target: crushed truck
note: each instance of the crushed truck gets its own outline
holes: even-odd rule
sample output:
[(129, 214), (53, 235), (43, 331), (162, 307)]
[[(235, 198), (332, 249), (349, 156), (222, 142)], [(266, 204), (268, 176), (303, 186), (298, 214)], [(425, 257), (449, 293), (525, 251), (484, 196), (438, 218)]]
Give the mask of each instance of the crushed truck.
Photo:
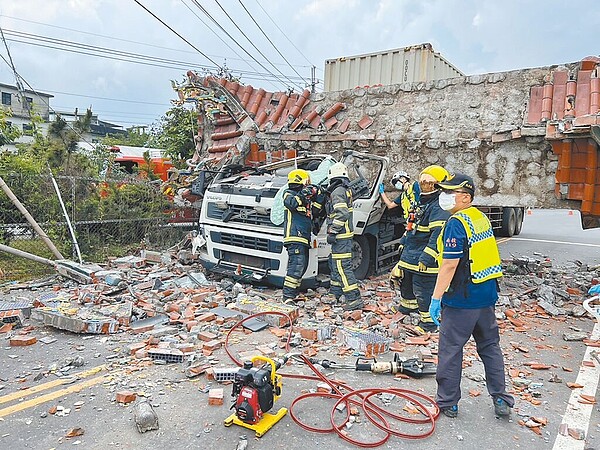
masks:
[[(313, 184), (325, 183), (328, 168), (336, 161), (331, 156), (319, 155), (307, 155), (253, 168), (226, 168), (216, 176), (205, 192), (200, 215), (200, 231), (207, 243), (200, 253), (200, 260), (208, 270), (241, 279), (282, 286), (287, 268), (287, 253), (283, 245), (283, 213), (282, 194), (287, 186), (287, 174), (295, 168), (308, 169)], [(398, 208), (389, 210), (379, 196), (378, 186), (390, 177), (389, 158), (348, 150), (340, 160), (348, 166), (351, 185), (360, 185), (360, 193), (354, 200), (354, 213), (353, 269), (358, 279), (364, 279), (370, 275), (387, 271), (397, 262), (399, 240), (405, 229), (404, 219)], [(325, 227), (321, 227), (320, 233), (312, 238), (309, 253), (309, 263), (303, 279), (304, 287), (314, 287), (317, 283), (319, 273), (326, 270), (326, 262), (330, 252), (330, 246), (326, 241)], [(519, 234), (523, 218), (523, 208), (484, 206), (498, 235)]]

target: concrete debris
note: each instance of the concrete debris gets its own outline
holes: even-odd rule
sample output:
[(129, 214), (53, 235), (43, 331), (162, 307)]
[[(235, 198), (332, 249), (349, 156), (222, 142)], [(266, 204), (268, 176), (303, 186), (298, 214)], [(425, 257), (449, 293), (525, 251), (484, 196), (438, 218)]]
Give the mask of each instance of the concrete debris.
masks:
[(144, 433), (148, 431), (155, 430), (159, 430), (159, 423), (158, 416), (150, 403), (146, 401), (141, 401), (135, 406), (134, 415), (134, 419), (137, 429), (140, 433)]

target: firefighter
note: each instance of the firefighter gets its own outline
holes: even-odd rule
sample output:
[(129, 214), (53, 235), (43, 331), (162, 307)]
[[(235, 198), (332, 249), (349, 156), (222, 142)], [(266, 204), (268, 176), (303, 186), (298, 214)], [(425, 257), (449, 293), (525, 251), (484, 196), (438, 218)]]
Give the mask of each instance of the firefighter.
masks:
[(498, 298), (498, 280), (502, 275), (501, 260), (490, 222), (486, 215), (471, 205), (476, 188), (472, 178), (463, 174), (457, 174), (452, 178), (438, 185), (442, 192), (439, 197), (439, 206), (453, 214), (446, 222), (438, 241), (441, 264), (431, 300), (430, 313), (433, 320), (440, 325), (440, 333), (438, 357), (436, 402), (444, 415), (453, 418), (458, 416), (458, 402), (461, 397), (461, 376), (463, 348), (472, 336), (475, 341), (478, 353), (485, 369), (487, 389), (493, 400), (496, 417), (508, 417), (515, 400), (506, 390), (505, 369), (494, 305)]
[(386, 205), (388, 209), (392, 209), (401, 206), (404, 219), (408, 222), (412, 211), (413, 216), (419, 201), (420, 190), (418, 181), (410, 182), (410, 178), (407, 172), (403, 171), (398, 171), (392, 176), (391, 183), (400, 193), (393, 201), (389, 199), (385, 193), (384, 184), (380, 183), (379, 190), (380, 194), (383, 201)]
[(415, 212), (415, 219), (414, 228), (405, 232), (400, 241), (400, 260), (394, 268), (390, 276), (390, 281), (393, 287), (400, 289), (401, 300), (398, 309), (401, 313), (408, 314), (418, 312), (420, 316), (419, 326), (423, 332), (435, 331), (437, 327), (429, 314), (429, 307), (439, 268), (438, 263), (437, 239), (445, 222), (451, 214), (441, 208), (438, 202), (440, 190), (434, 185), (451, 177), (444, 167), (437, 165), (431, 165), (422, 170), (419, 177), (420, 193), (420, 200)]
[(329, 198), (326, 204), (327, 220), (327, 241), (331, 246), (331, 253), (329, 257), (330, 275), (331, 279), (330, 292), (339, 300), (343, 298), (342, 306), (344, 310), (355, 310), (360, 309), (364, 306), (356, 279), (352, 269), (353, 221), (353, 205), (352, 192), (349, 187), (348, 169), (343, 163), (339, 162), (331, 166), (328, 173), (329, 187), (328, 185)]
[(284, 219), (284, 245), (288, 253), (288, 265), (283, 287), (283, 301), (296, 299), (303, 275), (308, 265), (308, 255), (313, 224), (311, 219), (313, 207), (311, 200), (316, 193), (316, 189), (310, 185), (310, 178), (308, 172), (302, 169), (294, 169), (288, 175), (288, 188), (283, 195), (283, 202), (286, 209)]

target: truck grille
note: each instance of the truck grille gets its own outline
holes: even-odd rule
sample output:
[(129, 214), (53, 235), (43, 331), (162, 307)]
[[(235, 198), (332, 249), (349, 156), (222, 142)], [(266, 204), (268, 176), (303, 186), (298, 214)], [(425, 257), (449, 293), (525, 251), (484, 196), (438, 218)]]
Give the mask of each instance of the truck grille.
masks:
[[(219, 242), (222, 244), (250, 250), (269, 251), (269, 240), (267, 239), (241, 235), (225, 233), (219, 233), (213, 232), (211, 236), (214, 242)], [(216, 236), (219, 234), (220, 238)]]
[(274, 227), (275, 225), (271, 222), (269, 214), (260, 214), (253, 207), (237, 206), (230, 205), (226, 210), (221, 209), (213, 202), (208, 203), (207, 217), (214, 219), (221, 220), (227, 222), (231, 222)]

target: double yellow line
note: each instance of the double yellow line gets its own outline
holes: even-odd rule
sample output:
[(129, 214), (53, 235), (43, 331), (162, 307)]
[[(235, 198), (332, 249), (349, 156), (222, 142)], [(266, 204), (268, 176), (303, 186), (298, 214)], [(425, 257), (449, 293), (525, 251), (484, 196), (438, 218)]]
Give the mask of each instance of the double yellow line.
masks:
[(508, 237), (503, 237), (505, 238), (500, 238), (496, 240), (497, 244), (501, 244), (506, 242), (512, 239)]
[(0, 405), (24, 398), (62, 385), (68, 384), (73, 377), (83, 381), (69, 385), (69, 387), (57, 390), (28, 400), (22, 401), (14, 405), (0, 409), (0, 418), (18, 412), (75, 392), (79, 392), (83, 389), (112, 379), (110, 375), (106, 374), (85, 380), (87, 378), (97, 374), (106, 369), (106, 365), (101, 365), (76, 374), (71, 377), (66, 379), (64, 378), (58, 379), (0, 397)]

